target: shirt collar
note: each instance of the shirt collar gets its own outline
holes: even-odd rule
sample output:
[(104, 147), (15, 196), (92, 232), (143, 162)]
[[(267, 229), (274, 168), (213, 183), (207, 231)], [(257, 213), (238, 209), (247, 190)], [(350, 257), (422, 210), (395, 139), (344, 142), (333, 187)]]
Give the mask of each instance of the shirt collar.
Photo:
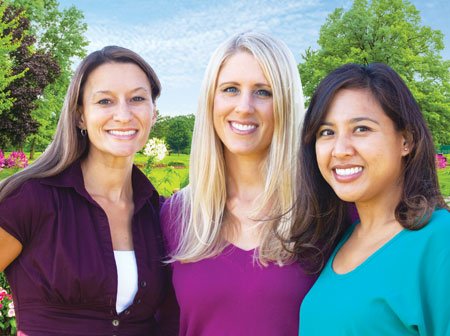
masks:
[[(85, 188), (83, 176), (81, 168), (81, 160), (77, 160), (63, 171), (56, 175), (44, 178), (40, 182), (44, 184), (62, 188), (73, 188), (82, 196), (90, 201), (95, 203)], [(159, 199), (159, 195), (154, 187), (145, 175), (133, 164), (132, 173), (133, 197), (135, 205), (135, 212), (140, 209), (147, 200), (158, 203)]]

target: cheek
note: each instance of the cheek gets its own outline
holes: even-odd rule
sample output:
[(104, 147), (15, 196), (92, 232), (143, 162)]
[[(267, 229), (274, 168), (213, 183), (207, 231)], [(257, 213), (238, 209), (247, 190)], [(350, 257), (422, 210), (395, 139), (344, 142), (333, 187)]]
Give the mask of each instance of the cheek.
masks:
[(329, 168), (329, 166), (331, 155), (331, 149), (325, 144), (316, 144), (315, 148), (316, 150), (316, 158), (319, 170), (322, 176), (328, 184), (332, 183), (332, 172)]

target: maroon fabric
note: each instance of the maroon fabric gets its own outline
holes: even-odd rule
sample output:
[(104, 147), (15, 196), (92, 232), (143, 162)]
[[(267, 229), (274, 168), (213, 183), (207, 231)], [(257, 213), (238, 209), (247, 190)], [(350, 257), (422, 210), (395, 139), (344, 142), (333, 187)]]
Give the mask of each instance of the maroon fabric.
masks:
[(138, 270), (138, 291), (132, 305), (120, 314), (116, 314), (117, 273), (108, 221), (104, 211), (90, 196), (85, 189), (80, 164), (77, 162), (60, 174), (49, 178), (31, 180), (25, 183), (0, 204), (0, 226), (20, 241), (24, 247), (22, 253), (5, 271), (12, 290), (19, 330), (27, 335), (177, 335), (178, 306), (168, 295), (171, 290), (169, 268), (161, 263), (164, 253), (158, 216), (159, 208), (159, 196), (147, 178), (134, 166), (132, 176), (135, 207), (132, 223), (133, 240)]

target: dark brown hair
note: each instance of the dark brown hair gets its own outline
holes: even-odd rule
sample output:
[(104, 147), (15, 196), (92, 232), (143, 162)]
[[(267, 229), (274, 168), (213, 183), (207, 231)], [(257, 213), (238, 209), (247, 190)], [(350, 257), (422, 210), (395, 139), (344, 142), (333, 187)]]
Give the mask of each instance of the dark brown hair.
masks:
[(292, 236), (295, 242), (295, 251), (299, 258), (305, 262), (314, 273), (320, 271), (324, 265), (325, 256), (329, 254), (350, 223), (348, 204), (340, 200), (321, 175), (318, 167), (315, 150), (316, 134), (327, 113), (330, 104), (339, 90), (346, 89), (361, 89), (368, 90), (380, 105), (386, 114), (394, 123), (396, 130), (405, 133), (411, 152), (404, 158), (403, 181), (403, 191), (395, 212), (396, 218), (405, 229), (416, 230), (426, 225), (435, 207), (448, 208), (439, 190), (435, 162), (435, 151), (431, 135), (418, 105), (409, 89), (397, 73), (387, 65), (380, 63), (373, 63), (368, 65), (346, 64), (336, 69), (321, 81), (313, 96), (305, 117), (301, 139), (299, 158), (300, 162), (299, 177), (299, 185), (295, 209), (296, 221), (293, 228)]

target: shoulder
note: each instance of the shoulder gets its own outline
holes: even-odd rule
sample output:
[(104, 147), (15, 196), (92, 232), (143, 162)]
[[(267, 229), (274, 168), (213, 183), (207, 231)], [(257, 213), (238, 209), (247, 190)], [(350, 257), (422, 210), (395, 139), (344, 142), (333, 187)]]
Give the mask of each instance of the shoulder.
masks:
[(178, 192), (168, 199), (163, 202), (160, 213), (160, 218), (163, 235), (169, 251), (173, 251), (177, 246), (181, 231), (182, 221), (183, 197), (181, 192)]
[(444, 258), (445, 259), (450, 256), (450, 244), (447, 243), (450, 236), (450, 212), (444, 209), (440, 209), (434, 211), (428, 223), (421, 229), (415, 232), (415, 236), (417, 237), (414, 242), (415, 249), (420, 249), (420, 245), (423, 251), (422, 252), (428, 260), (432, 259), (437, 260)]
[(438, 209), (433, 212), (431, 217), (428, 223), (420, 230), (429, 235), (438, 237), (445, 234), (447, 238), (450, 234), (450, 212), (445, 209)]
[(174, 195), (167, 199), (162, 202), (161, 211), (161, 221), (167, 222), (172, 221), (179, 217), (180, 214), (182, 210), (183, 205), (183, 201), (182, 197), (181, 192), (179, 192), (174, 194)]
[(8, 204), (12, 205), (18, 202), (23, 205), (25, 204), (28, 206), (33, 205), (35, 201), (39, 201), (46, 197), (44, 196), (49, 193), (49, 188), (42, 183), (42, 179), (31, 179), (26, 181), (19, 186), (8, 195), (1, 203), (4, 204)]

